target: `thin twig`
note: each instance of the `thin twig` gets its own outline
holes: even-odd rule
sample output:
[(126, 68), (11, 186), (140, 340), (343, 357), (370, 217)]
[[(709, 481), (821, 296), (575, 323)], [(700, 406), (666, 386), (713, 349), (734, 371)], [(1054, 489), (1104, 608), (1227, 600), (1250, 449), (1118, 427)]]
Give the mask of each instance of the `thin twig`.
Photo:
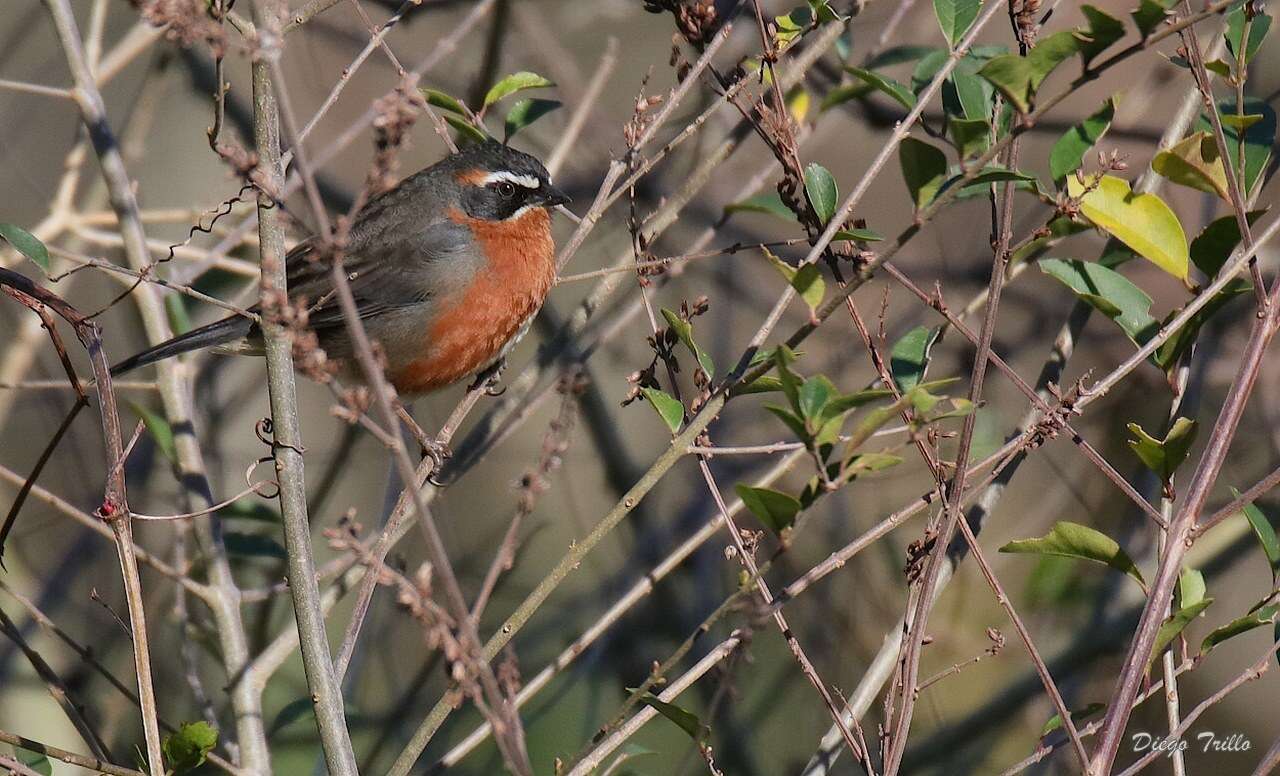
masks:
[(0, 731), (0, 741), (25, 750), (37, 753), (76, 766), (111, 776), (143, 776), (141, 771), (115, 765), (102, 758), (82, 755), (5, 731)]
[(1276, 468), (1264, 478), (1207, 518), (1201, 521), (1193, 528), (1192, 537), (1197, 538), (1205, 533), (1227, 518), (1238, 513), (1245, 507), (1280, 484), (1280, 468)]

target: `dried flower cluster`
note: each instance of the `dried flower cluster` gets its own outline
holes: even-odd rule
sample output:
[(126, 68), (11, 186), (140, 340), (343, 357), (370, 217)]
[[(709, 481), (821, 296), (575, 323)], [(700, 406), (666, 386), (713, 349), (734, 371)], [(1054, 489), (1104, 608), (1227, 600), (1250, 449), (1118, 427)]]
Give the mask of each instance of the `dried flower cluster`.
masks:
[(388, 190), (397, 183), (398, 154), (407, 143), (411, 129), (426, 104), (421, 94), (405, 80), (393, 90), (373, 103), (376, 116), (373, 122), (375, 154), (366, 177), (366, 195), (372, 197)]
[(678, 32), (688, 43), (699, 50), (708, 43), (718, 30), (721, 23), (713, 0), (643, 0), (645, 10), (651, 13), (669, 12), (673, 14)]
[(132, 0), (134, 5), (148, 22), (158, 27), (164, 27), (166, 38), (185, 47), (203, 42), (209, 45), (215, 56), (221, 57), (225, 53), (226, 35), (221, 26), (209, 13), (203, 0)]

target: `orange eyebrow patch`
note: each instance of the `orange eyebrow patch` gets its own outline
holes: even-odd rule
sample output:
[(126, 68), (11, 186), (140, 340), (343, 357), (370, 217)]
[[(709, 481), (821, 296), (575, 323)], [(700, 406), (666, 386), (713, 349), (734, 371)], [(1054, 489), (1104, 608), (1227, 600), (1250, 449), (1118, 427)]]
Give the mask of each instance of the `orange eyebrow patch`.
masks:
[(466, 169), (455, 174), (455, 180), (461, 183), (477, 186), (481, 186), (485, 184), (485, 179), (488, 174), (485, 170), (478, 168)]

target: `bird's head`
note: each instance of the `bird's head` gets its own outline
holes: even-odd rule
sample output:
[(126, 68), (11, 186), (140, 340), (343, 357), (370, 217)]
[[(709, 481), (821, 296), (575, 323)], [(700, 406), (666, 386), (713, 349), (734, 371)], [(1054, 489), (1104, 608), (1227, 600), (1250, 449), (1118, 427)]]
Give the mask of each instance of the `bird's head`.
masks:
[(446, 160), (448, 172), (459, 187), (460, 208), (468, 217), (490, 221), (516, 220), (533, 208), (551, 208), (571, 201), (565, 193), (554, 186), (544, 165), (534, 157), (493, 141), (488, 141), (464, 148)]

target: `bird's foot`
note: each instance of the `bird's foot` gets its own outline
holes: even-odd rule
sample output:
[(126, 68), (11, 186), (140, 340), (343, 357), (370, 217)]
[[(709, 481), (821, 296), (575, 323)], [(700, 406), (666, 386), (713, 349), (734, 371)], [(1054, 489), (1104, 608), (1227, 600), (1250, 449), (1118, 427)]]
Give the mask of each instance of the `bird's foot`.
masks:
[(440, 478), (446, 463), (452, 457), (452, 452), (446, 443), (433, 439), (424, 438), (418, 439), (423, 460), (430, 458), (433, 468), (426, 478), (429, 483), (438, 487), (443, 485), (444, 481)]
[(443, 483), (438, 478), (445, 464), (452, 454), (448, 445), (429, 436), (415, 420), (405, 407), (397, 402), (397, 413), (418, 443), (422, 459), (430, 459), (433, 467), (426, 480), (437, 487)]
[(507, 388), (500, 386), (501, 376), (506, 367), (506, 358), (502, 357), (478, 373), (473, 381), (468, 387), (468, 393), (483, 388), (486, 395), (495, 397), (503, 394)]

